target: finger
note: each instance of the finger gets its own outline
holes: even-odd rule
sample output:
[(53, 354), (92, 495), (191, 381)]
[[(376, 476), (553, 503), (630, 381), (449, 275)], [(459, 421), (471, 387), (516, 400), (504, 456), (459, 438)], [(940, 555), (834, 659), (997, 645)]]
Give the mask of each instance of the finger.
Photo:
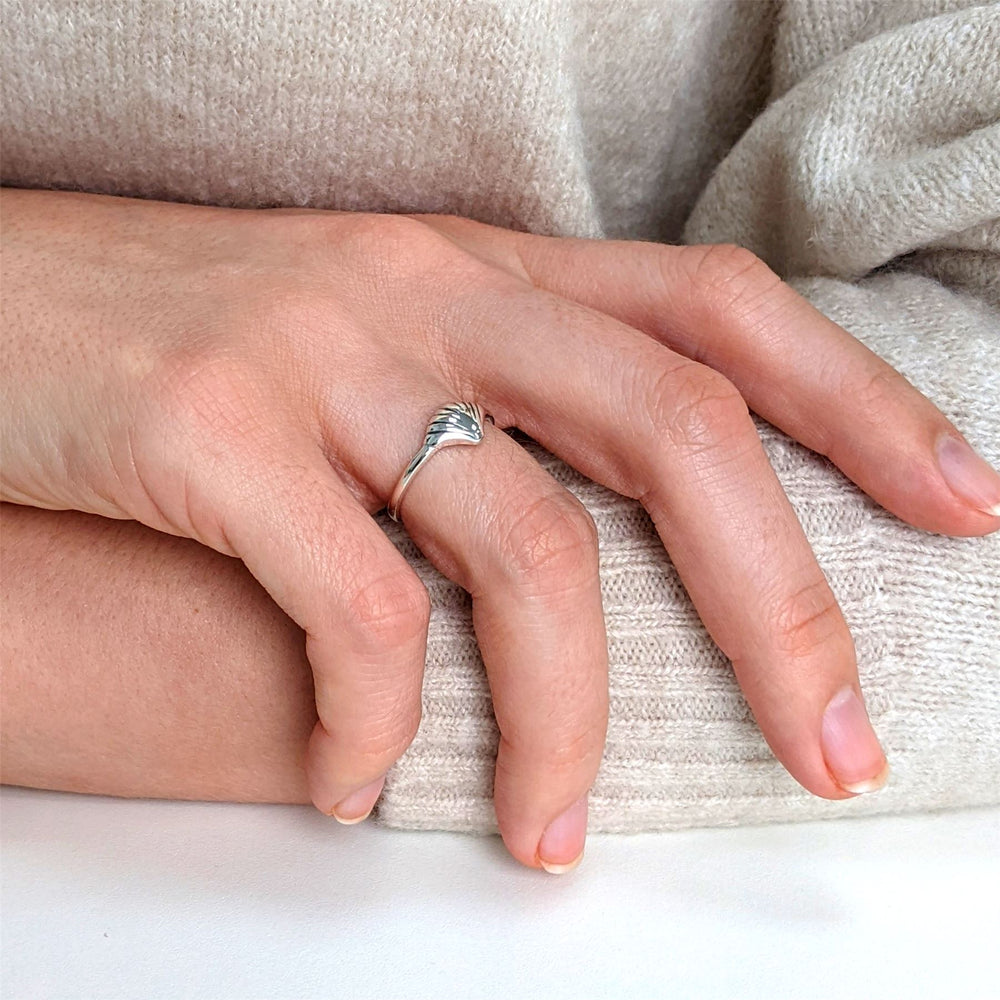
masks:
[(1000, 477), (974, 452), (954, 425), (897, 371), (795, 292), (747, 249), (729, 245), (678, 247), (623, 241), (564, 240), (516, 234), (518, 252), (532, 280), (541, 287), (605, 313), (652, 336), (679, 353), (725, 374), (738, 387), (751, 409), (810, 448), (826, 456), (881, 505), (920, 529), (956, 535), (980, 535), (1000, 528)]
[(818, 794), (837, 799), (880, 777), (885, 761), (872, 731), (853, 714), (849, 745), (823, 734), (824, 712), (843, 691), (859, 691), (854, 649), (846, 624), (798, 521), (766, 457), (739, 391), (720, 374), (678, 355), (638, 331), (577, 304), (541, 292), (519, 293), (513, 288), (483, 303), (469, 383), (464, 389), (495, 414), (499, 425), (514, 423), (577, 469), (620, 493), (643, 501), (708, 630), (729, 658), (763, 732), (779, 759), (803, 785)]
[[(499, 830), (512, 854), (526, 865), (558, 872), (574, 866), (583, 852), (586, 824), (586, 795), (595, 778), (603, 749), (607, 722), (607, 644), (601, 599), (596, 530), (586, 509), (509, 436), (486, 423), (483, 440), (475, 447), (454, 447), (433, 456), (415, 476), (399, 511), (409, 534), (440, 571), (471, 593), (475, 628), (491, 688), (500, 735), (494, 798)], [(454, 391), (443, 387), (440, 396), (429, 400), (420, 419), (409, 407), (401, 408), (395, 426), (409, 428), (413, 440), (397, 443), (394, 468), (402, 469), (420, 441), (417, 429)], [(379, 485), (387, 494), (391, 489), (390, 476)]]
[(232, 549), (285, 612), (305, 630), (307, 655), (313, 670), (318, 721), (309, 743), (306, 766), (310, 795), (317, 808), (343, 822), (358, 822), (370, 813), (381, 790), (385, 773), (411, 742), (419, 723), (430, 597), (416, 573), (330, 467), (318, 447), (305, 440), (275, 441), (267, 454), (233, 455), (230, 478), (219, 483), (214, 508), (224, 512), (224, 533)]

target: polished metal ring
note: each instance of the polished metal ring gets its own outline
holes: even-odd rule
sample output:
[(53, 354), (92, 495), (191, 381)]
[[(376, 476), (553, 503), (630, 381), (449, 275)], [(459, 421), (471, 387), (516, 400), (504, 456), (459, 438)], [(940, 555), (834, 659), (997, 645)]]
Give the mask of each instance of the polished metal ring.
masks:
[(410, 461), (396, 484), (387, 507), (388, 514), (394, 521), (398, 521), (399, 506), (415, 474), (436, 451), (452, 445), (476, 445), (482, 441), (484, 419), (494, 423), (492, 416), (486, 415), (477, 403), (460, 402), (447, 405), (438, 410), (428, 424), (423, 444)]

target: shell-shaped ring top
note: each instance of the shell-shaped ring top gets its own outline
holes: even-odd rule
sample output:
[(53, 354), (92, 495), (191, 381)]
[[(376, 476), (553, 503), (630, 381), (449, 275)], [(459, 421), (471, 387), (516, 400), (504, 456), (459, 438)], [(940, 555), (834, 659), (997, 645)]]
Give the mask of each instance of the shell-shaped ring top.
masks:
[(427, 427), (423, 444), (413, 456), (396, 485), (387, 508), (390, 517), (397, 522), (400, 503), (412, 479), (420, 467), (438, 450), (453, 445), (475, 445), (480, 443), (484, 436), (483, 424), (487, 419), (493, 422), (492, 416), (485, 415), (478, 403), (460, 402), (444, 406), (435, 413)]

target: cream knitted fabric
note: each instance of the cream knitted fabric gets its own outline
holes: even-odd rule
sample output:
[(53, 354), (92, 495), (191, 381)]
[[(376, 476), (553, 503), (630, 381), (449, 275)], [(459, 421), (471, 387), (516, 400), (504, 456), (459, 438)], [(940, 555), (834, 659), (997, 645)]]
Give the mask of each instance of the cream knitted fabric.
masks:
[[(502, 225), (561, 235), (744, 243), (930, 395), (991, 461), (1000, 456), (1000, 7), (936, 0), (755, 3), (565, 2), (270, 3), (40, 3), (3, 4), (3, 182), (240, 205), (301, 204), (356, 210), (450, 211)], [(894, 769), (892, 781), (880, 794), (836, 804), (804, 792), (772, 758), (724, 661), (702, 627), (642, 507), (587, 480), (524, 437), (525, 447), (587, 506), (598, 527), (611, 668), (611, 717), (607, 751), (592, 797), (592, 829), (635, 830), (947, 807), (1000, 801), (1000, 537), (952, 539), (911, 529), (874, 504), (829, 463), (759, 420), (761, 438), (852, 627), (871, 713)], [(397, 523), (378, 519), (426, 583), (433, 600), (421, 731), (388, 779), (379, 815), (393, 825), (486, 831), (495, 828), (490, 796), (496, 733), (466, 595), (427, 564)]]
[(73, 0), (2, 0), (2, 178), (5, 185), (61, 187), (145, 197), (247, 206), (298, 205), (364, 211), (443, 211), (515, 228), (558, 235), (680, 238), (682, 225), (711, 170), (752, 118), (766, 95), (766, 38), (773, 22), (773, 5), (719, 0), (695, 3), (517, 0), (498, 2), (363, 0)]

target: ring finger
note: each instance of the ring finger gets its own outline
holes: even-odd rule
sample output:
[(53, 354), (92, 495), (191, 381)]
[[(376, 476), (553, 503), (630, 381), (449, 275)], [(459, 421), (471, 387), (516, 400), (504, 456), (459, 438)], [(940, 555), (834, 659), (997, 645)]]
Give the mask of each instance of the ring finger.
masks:
[[(607, 644), (601, 598), (596, 530), (588, 511), (508, 435), (486, 422), (479, 446), (449, 448), (433, 455), (419, 470), (400, 504), (399, 515), (412, 539), (442, 573), (463, 587), (472, 596), (474, 625), (489, 680), (500, 734), (494, 798), (499, 830), (512, 854), (526, 865), (560, 871), (574, 865), (582, 853), (586, 827), (586, 795), (598, 771), (607, 725)], [(397, 475), (421, 441), (415, 432), (411, 440), (398, 440), (387, 446), (386, 477), (373, 486), (387, 497)], [(443, 385), (422, 407), (406, 406), (396, 425), (415, 429), (455, 392)]]

